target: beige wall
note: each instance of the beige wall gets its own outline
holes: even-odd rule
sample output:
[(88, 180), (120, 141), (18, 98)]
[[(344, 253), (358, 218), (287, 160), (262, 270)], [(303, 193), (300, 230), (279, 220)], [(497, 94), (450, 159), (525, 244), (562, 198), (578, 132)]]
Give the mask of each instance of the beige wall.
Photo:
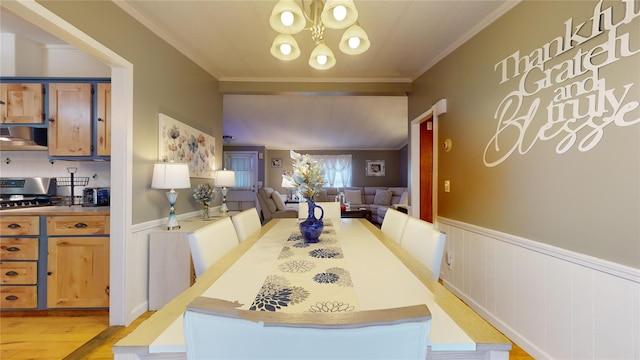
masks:
[[(409, 99), (409, 120), (414, 119), (442, 98), (448, 99), (447, 113), (439, 118), (440, 139), (453, 139), (453, 150), (439, 153), (439, 179), (451, 179), (451, 193), (445, 193), (439, 185), (437, 215), (488, 228), (633, 267), (640, 268), (640, 113), (637, 103), (640, 98), (640, 54), (639, 17), (635, 17), (630, 24), (607, 30), (558, 56), (553, 55), (544, 65), (547, 69), (578, 57), (584, 58), (589, 51), (600, 52), (611, 43), (619, 60), (606, 64), (606, 53), (591, 59), (598, 69), (595, 77), (604, 81), (600, 90), (593, 90), (581, 95), (575, 93), (562, 96), (565, 86), (585, 79), (585, 75), (558, 79), (559, 71), (554, 73), (549, 86), (534, 94), (522, 96), (520, 108), (499, 106), (518, 86), (523, 76), (512, 76), (502, 83), (501, 71), (494, 70), (501, 61), (518, 51), (522, 57), (565, 34), (565, 22), (572, 18), (574, 26), (587, 21), (580, 34), (588, 37), (592, 29), (590, 19), (597, 6), (597, 1), (524, 1), (417, 79)], [(564, 151), (558, 149), (568, 142), (562, 126), (574, 129), (589, 123), (586, 116), (579, 116), (575, 122), (568, 121), (558, 122), (557, 111), (549, 116), (546, 106), (564, 104), (569, 118), (570, 101), (580, 101), (579, 113), (585, 114), (590, 99), (597, 99), (606, 112), (591, 111), (592, 122), (600, 126), (618, 108), (619, 119), (602, 127), (602, 138), (592, 148), (579, 150), (580, 142), (590, 142), (588, 126), (575, 133), (575, 144)], [(527, 127), (512, 125), (499, 133), (498, 141), (491, 141), (498, 131), (500, 116), (507, 120), (515, 114), (523, 117), (539, 100), (539, 105)], [(623, 16), (631, 13), (618, 1), (606, 1), (602, 8), (615, 7), (613, 23), (618, 24)], [(607, 40), (628, 34), (632, 56), (623, 56), (624, 38), (612, 43)], [(525, 87), (530, 91), (541, 72), (531, 71)], [(520, 135), (522, 146), (498, 164), (493, 164), (517, 144)], [(545, 122), (556, 121), (551, 130), (541, 131)], [(625, 98), (625, 84), (630, 88)], [(635, 14), (640, 11), (635, 1)]]
[[(222, 162), (222, 97), (218, 90), (218, 81), (161, 39), (153, 34), (110, 1), (40, 1), (41, 5), (47, 8), (132, 63), (134, 67), (134, 83), (133, 163), (132, 208), (134, 224), (167, 216), (167, 201), (163, 190), (150, 189), (153, 164), (157, 161), (158, 145), (158, 114), (163, 113), (188, 125), (206, 132), (216, 138), (216, 169), (220, 169)], [(198, 210), (198, 206), (192, 197), (190, 189), (180, 190), (176, 206), (177, 213)], [(210, 180), (191, 178), (192, 186)], [(113, 129), (113, 137), (117, 136), (117, 129)], [(111, 162), (112, 167), (123, 165)]]

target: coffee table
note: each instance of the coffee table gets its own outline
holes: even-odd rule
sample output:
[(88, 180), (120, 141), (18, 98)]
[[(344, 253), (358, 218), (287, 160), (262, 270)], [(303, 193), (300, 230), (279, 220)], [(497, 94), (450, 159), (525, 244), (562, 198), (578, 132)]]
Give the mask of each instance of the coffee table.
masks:
[(371, 210), (367, 209), (363, 210), (357, 209), (353, 209), (349, 210), (341, 211), (341, 218), (364, 218), (368, 220), (369, 221), (371, 221), (372, 214)]

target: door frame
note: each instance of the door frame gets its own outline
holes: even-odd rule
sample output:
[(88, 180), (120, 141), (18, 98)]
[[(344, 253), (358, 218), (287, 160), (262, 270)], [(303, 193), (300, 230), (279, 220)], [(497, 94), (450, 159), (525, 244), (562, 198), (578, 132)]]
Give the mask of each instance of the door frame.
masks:
[(132, 235), (132, 162), (131, 150), (133, 146), (133, 64), (113, 51), (87, 35), (34, 0), (25, 0), (21, 1), (4, 1), (1, 6), (72, 45), (80, 50), (101, 60), (111, 67), (111, 77), (112, 95), (111, 99), (112, 127), (118, 130), (118, 136), (112, 138), (110, 189), (111, 187), (111, 209), (119, 209), (110, 213), (110, 284), (109, 325), (129, 325), (137, 316), (133, 312), (127, 298), (130, 279), (127, 261), (127, 244)]
[(420, 218), (420, 124), (430, 119), (433, 121), (433, 155), (432, 186), (432, 206), (433, 222), (436, 223), (437, 215), (438, 191), (438, 150), (439, 146), (438, 133), (438, 116), (442, 114), (446, 113), (446, 99), (441, 99), (426, 111), (410, 121), (410, 125), (409, 129), (410, 135), (410, 165), (409, 170), (410, 174), (410, 215), (414, 217)]

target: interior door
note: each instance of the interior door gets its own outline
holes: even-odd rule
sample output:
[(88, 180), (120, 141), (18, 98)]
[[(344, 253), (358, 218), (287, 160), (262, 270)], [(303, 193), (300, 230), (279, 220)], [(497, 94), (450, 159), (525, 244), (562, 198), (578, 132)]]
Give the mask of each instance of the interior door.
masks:
[(433, 223), (433, 119), (430, 118), (420, 124), (420, 219)]
[(257, 189), (257, 171), (258, 157), (256, 151), (224, 151), (224, 161), (226, 169), (235, 171), (236, 183), (235, 190), (250, 190), (256, 193)]

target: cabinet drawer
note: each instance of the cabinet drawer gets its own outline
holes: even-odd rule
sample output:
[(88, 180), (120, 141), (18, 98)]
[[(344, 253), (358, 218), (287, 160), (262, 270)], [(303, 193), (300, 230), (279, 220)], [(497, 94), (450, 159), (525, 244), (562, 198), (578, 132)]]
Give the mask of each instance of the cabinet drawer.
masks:
[(110, 223), (109, 216), (56, 216), (47, 218), (47, 235), (81, 235), (104, 234), (109, 234)]
[(33, 285), (37, 284), (37, 262), (0, 262), (0, 283), (3, 285), (12, 284)]
[(7, 217), (0, 217), (0, 235), (5, 236), (30, 235), (39, 235), (39, 216), (9, 216)]
[(0, 286), (0, 308), (37, 308), (37, 286)]
[(38, 238), (0, 238), (0, 260), (38, 260)]

